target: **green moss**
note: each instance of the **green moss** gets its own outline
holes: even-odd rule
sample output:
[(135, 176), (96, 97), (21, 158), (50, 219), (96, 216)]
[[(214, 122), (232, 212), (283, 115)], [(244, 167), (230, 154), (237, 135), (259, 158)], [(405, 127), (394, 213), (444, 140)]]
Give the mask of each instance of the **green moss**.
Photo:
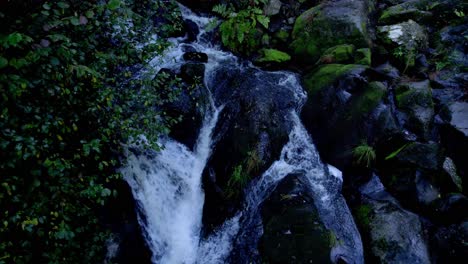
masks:
[(432, 94), (430, 89), (412, 87), (408, 85), (404, 84), (397, 87), (396, 92), (396, 98), (397, 106), (402, 109), (411, 109), (415, 105), (426, 107), (433, 107)]
[(284, 52), (274, 49), (263, 49), (259, 52), (262, 54), (263, 54), (261, 58), (256, 61), (259, 62), (279, 62), (277, 63), (289, 61), (291, 58), (292, 57), (288, 54)]
[(275, 35), (276, 39), (277, 39), (282, 42), (287, 42), (288, 39), (290, 35), (288, 31), (284, 30), (279, 30)]
[(358, 64), (366, 65), (370, 66), (371, 64), (371, 50), (368, 48), (360, 48), (362, 49), (357, 49), (355, 53), (355, 63)]
[(304, 84), (307, 90), (311, 96), (318, 92), (322, 89), (328, 86), (333, 84), (338, 78), (357, 69), (364, 67), (360, 65), (348, 64), (349, 65), (340, 64), (328, 64), (322, 66), (315, 71), (309, 74), (304, 77)]
[(351, 105), (350, 117), (355, 117), (360, 116), (364, 114), (370, 113), (374, 109), (375, 109), (386, 93), (386, 87), (380, 82), (371, 82), (366, 88), (362, 94), (356, 96)]
[(372, 210), (371, 206), (369, 205), (360, 205), (355, 211), (355, 217), (358, 223), (364, 227), (366, 228), (369, 227), (370, 223), (370, 217)]
[(291, 44), (291, 48), (299, 59), (305, 62), (311, 62), (315, 63), (320, 57), (321, 53), (331, 47), (344, 44), (352, 44), (358, 47), (368, 47), (368, 37), (366, 33), (366, 25), (357, 25), (350, 21), (340, 19), (336, 17), (327, 15), (327, 12), (321, 11), (331, 7), (322, 4), (308, 10), (298, 17), (294, 26), (292, 34), (293, 40)]
[(354, 51), (355, 49), (354, 45), (344, 44), (342, 45), (338, 45), (328, 49), (324, 52), (321, 58), (321, 62), (336, 63), (340, 63), (347, 62), (352, 60)]

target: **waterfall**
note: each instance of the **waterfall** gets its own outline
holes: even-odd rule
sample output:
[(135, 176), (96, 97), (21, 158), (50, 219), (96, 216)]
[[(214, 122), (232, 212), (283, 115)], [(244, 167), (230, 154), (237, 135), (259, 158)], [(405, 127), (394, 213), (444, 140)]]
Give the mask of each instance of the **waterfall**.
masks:
[[(289, 118), (291, 125), (288, 143), (283, 147), (280, 158), (276, 161), (260, 176), (251, 181), (244, 191), (246, 197), (242, 209), (206, 238), (202, 239), (200, 235), (201, 230), (204, 195), (201, 183), (202, 173), (211, 154), (213, 131), (223, 107), (216, 104), (215, 99), (211, 98), (211, 106), (207, 111), (194, 150), (190, 150), (184, 145), (170, 138), (160, 139), (164, 149), (158, 152), (150, 151), (138, 154), (128, 151), (127, 164), (121, 171), (131, 188), (139, 209), (139, 222), (143, 229), (146, 241), (153, 254), (152, 263), (186, 264), (199, 263), (226, 263), (234, 248), (245, 255), (246, 261), (257, 257), (257, 244), (263, 232), (259, 210), (262, 203), (284, 177), (292, 173), (298, 174), (307, 179), (309, 189), (324, 224), (336, 234), (339, 243), (333, 250), (331, 258), (335, 260), (340, 257), (350, 263), (363, 263), (363, 251), (360, 237), (345, 201), (340, 192), (342, 180), (337, 173), (331, 173), (328, 166), (323, 164), (309, 134), (303, 126), (298, 115), (300, 109), (291, 109)], [(205, 86), (211, 92), (215, 86), (214, 73), (218, 67), (228, 64), (234, 67), (241, 68), (237, 58), (231, 53), (222, 51), (207, 41), (205, 28), (210, 22), (209, 18), (196, 15), (181, 5), (182, 16), (193, 21), (200, 27), (200, 32), (195, 43), (185, 43), (183, 38), (170, 39), (173, 44), (164, 55), (155, 58), (150, 62), (157, 71), (162, 68), (177, 69), (183, 62), (182, 56), (185, 48), (189, 46), (207, 54), (209, 59), (205, 71)], [(297, 97), (298, 102), (305, 102), (306, 96), (295, 74), (287, 72), (273, 72), (281, 77), (277, 85), (283, 89), (291, 89)]]

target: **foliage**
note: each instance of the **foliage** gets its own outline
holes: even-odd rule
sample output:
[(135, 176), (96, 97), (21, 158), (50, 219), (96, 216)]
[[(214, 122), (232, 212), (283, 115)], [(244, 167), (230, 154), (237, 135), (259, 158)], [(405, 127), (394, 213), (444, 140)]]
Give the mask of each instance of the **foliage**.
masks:
[[(0, 228), (0, 263), (98, 263), (103, 261), (105, 241), (108, 235), (99, 218), (100, 210), (110, 196), (117, 194), (112, 189), (112, 183), (121, 177), (115, 173), (115, 168), (120, 166), (119, 155), (122, 142), (133, 139), (144, 132), (150, 142), (154, 142), (160, 133), (166, 133), (169, 127), (175, 120), (155, 111), (163, 104), (176, 96), (171, 86), (176, 85), (175, 81), (164, 75), (153, 80), (149, 71), (143, 71), (146, 60), (168, 47), (164, 41), (143, 45), (156, 31), (147, 21), (148, 13), (162, 8), (171, 9), (175, 4), (145, 0), (77, 1), (24, 1), (16, 0), (1, 4), (0, 21), (3, 26), (0, 31), (0, 172), (2, 176), (0, 186), (1, 223)], [(147, 73), (132, 80), (132, 76), (137, 69)], [(169, 34), (173, 28), (165, 28), (163, 33)], [(179, 23), (173, 23), (175, 29)]]
[(370, 168), (370, 167), (375, 160), (376, 159), (376, 155), (374, 149), (366, 143), (362, 143), (362, 144), (354, 148), (352, 152), (355, 159), (356, 164)]
[(247, 152), (247, 156), (243, 162), (234, 168), (231, 176), (228, 181), (226, 190), (227, 198), (231, 198), (236, 197), (240, 194), (242, 190), (247, 184), (251, 178), (251, 176), (257, 174), (260, 168), (261, 161), (256, 150), (251, 151)]
[(221, 23), (220, 30), (223, 45), (235, 52), (244, 52), (248, 54), (257, 49), (260, 45), (261, 35), (261, 31), (259, 31), (258, 25), (260, 25), (267, 30), (270, 20), (268, 16), (263, 15), (263, 11), (257, 5), (264, 2), (258, 1), (254, 1), (253, 6), (248, 6), (247, 8), (240, 10), (236, 13), (232, 5), (228, 7), (229, 6), (223, 4), (214, 6), (212, 11), (227, 19)]
[(406, 144), (396, 150), (388, 155), (388, 156), (385, 157), (385, 160), (389, 160), (394, 158), (395, 157), (404, 149), (412, 144), (413, 143), (406, 143)]

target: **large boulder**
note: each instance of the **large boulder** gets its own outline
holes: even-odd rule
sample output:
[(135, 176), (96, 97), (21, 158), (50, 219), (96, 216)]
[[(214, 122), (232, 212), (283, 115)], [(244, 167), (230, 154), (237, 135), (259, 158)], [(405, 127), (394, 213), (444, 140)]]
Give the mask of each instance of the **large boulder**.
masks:
[(365, 246), (370, 249), (368, 263), (431, 263), (427, 244), (422, 224), (418, 216), (415, 214), (402, 208), (398, 202), (390, 194), (386, 192), (378, 177), (374, 175), (370, 181), (360, 189), (362, 195), (361, 199), (361, 203), (354, 211), (357, 222), (361, 229), (361, 233), (364, 239)]
[(438, 228), (433, 236), (432, 241), (432, 246), (431, 250), (433, 253), (434, 259), (434, 263), (456, 263), (468, 256), (468, 248), (466, 245), (466, 241), (468, 241), (468, 219), (458, 224), (454, 224), (447, 226), (443, 226)]
[(393, 24), (406, 21), (411, 19), (417, 22), (423, 22), (428, 21), (432, 16), (432, 12), (426, 11), (427, 5), (427, 0), (409, 0), (411, 1), (406, 1), (395, 5), (388, 8), (384, 10), (379, 18), (378, 22), (381, 24)]
[(412, 20), (407, 20), (409, 21), (387, 26), (382, 26), (377, 28), (379, 39), (390, 52), (394, 59), (400, 63), (405, 69), (413, 67), (415, 64), (418, 53), (426, 49), (428, 45), (428, 39), (425, 28), (424, 28)]
[(468, 172), (468, 165), (465, 158), (468, 156), (468, 125), (467, 121), (468, 111), (468, 102), (454, 102), (443, 108), (441, 115), (444, 122), (440, 125), (440, 131), (442, 144), (446, 148), (448, 156), (453, 160), (458, 170), (458, 173), (462, 180), (463, 190), (466, 192), (468, 188), (468, 182), (467, 178)]
[(327, 49), (340, 44), (351, 44), (358, 48), (370, 47), (371, 39), (368, 32), (368, 18), (370, 1), (364, 0), (338, 0), (336, 1), (326, 1), (308, 10), (299, 16), (296, 20), (292, 34), (293, 41), (290, 46), (294, 54), (299, 61), (310, 64), (314, 64), (320, 57), (321, 53)]
[(293, 76), (283, 73), (264, 72), (253, 68), (242, 69), (226, 65), (217, 69), (213, 74), (214, 85), (212, 91), (216, 104), (224, 106), (214, 132), (215, 147), (205, 170), (204, 185), (206, 196), (204, 222), (208, 228), (219, 225), (240, 201), (243, 188), (249, 180), (259, 175), (270, 166), (272, 162), (278, 159), (283, 145), (287, 142), (290, 129), (290, 112), (300, 105), (300, 95), (294, 89), (299, 87), (291, 77)]
[(404, 125), (404, 127), (414, 133), (420, 138), (424, 140), (429, 140), (431, 136), (431, 132), (434, 116), (434, 104), (432, 100), (432, 91), (429, 80), (418, 82), (401, 82), (396, 89), (396, 104), (401, 113), (400, 120)]
[(263, 261), (267, 263), (331, 263), (331, 251), (336, 242), (333, 232), (325, 227), (319, 216), (312, 197), (308, 195), (307, 185), (303, 184), (299, 176), (291, 175), (284, 178), (262, 206), (262, 216), (264, 228), (264, 232), (260, 244), (260, 250)]
[(367, 82), (367, 67), (360, 65), (327, 64), (304, 76), (304, 87), (308, 93), (308, 100), (304, 107), (301, 114), (303, 122), (312, 135), (315, 141), (323, 159), (327, 162), (342, 169), (352, 162), (352, 150), (364, 141), (373, 142), (394, 132), (397, 128), (390, 110), (382, 101), (387, 97), (387, 87), (381, 82)]

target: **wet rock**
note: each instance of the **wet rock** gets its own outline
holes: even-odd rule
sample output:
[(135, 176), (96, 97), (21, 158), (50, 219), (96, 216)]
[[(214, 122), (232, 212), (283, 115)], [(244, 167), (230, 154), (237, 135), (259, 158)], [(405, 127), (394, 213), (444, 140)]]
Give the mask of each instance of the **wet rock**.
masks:
[(269, 0), (265, 5), (263, 9), (264, 15), (269, 16), (278, 15), (282, 6), (282, 2), (279, 0)]
[(434, 204), (436, 215), (437, 216), (433, 217), (444, 224), (450, 224), (457, 223), (464, 220), (468, 220), (468, 198), (462, 194), (458, 193), (452, 193), (443, 198), (437, 200)]
[(464, 92), (466, 97), (466, 89), (462, 89), (468, 86), (468, 74), (466, 70), (468, 66), (468, 55), (466, 52), (466, 40), (463, 36), (468, 34), (468, 23), (463, 23), (460, 25), (453, 25), (442, 28), (437, 34), (436, 47), (440, 58), (436, 66), (437, 71), (433, 73), (432, 80), (437, 88), (452, 88)]
[(130, 188), (126, 182), (122, 179), (113, 183), (112, 189), (117, 190), (117, 196), (111, 196), (111, 198), (104, 208), (103, 211), (104, 216), (103, 223), (111, 229), (114, 238), (112, 242), (109, 241), (115, 249), (114, 254), (109, 256), (108, 263), (119, 263), (123, 264), (128, 263), (132, 263), (136, 261), (143, 264), (151, 264), (151, 251), (147, 246), (140, 226), (137, 217), (137, 206), (135, 202)]
[(291, 56), (288, 54), (284, 52), (274, 49), (263, 49), (259, 51), (260, 55), (254, 62), (254, 64), (260, 66), (265, 67), (270, 69), (274, 68), (278, 68), (285, 63), (291, 60)]
[(387, 93), (387, 88), (383, 83), (377, 82), (367, 83), (366, 67), (361, 65), (350, 65), (328, 64), (320, 67), (315, 71), (304, 76), (304, 87), (308, 93), (308, 100), (303, 108), (301, 116), (306, 128), (311, 132), (323, 159), (341, 169), (348, 165), (352, 162), (352, 150), (364, 141), (374, 142), (379, 137), (384, 137), (388, 134), (377, 134), (376, 131), (385, 132), (391, 132), (395, 123), (391, 114), (381, 102)]
[(355, 209), (355, 214), (356, 220), (361, 228), (361, 234), (363, 235), (365, 244), (370, 248), (370, 263), (430, 263), (430, 258), (427, 244), (419, 217), (415, 214), (402, 208), (398, 202), (389, 194), (385, 190), (377, 176), (373, 176), (372, 180), (361, 188), (362, 197), (360, 206)]
[(435, 199), (441, 191), (442, 183), (447, 179), (441, 178), (441, 168), (443, 161), (443, 157), (439, 145), (432, 143), (425, 144), (412, 142), (414, 143), (399, 143), (402, 145), (395, 145), (392, 153), (383, 153), (384, 161), (379, 164), (379, 171), (382, 173), (381, 178), (390, 193), (396, 197), (405, 207), (418, 211), (422, 209), (422, 205), (427, 205)]
[(468, 248), (466, 245), (466, 241), (468, 241), (468, 221), (463, 221), (463, 222), (444, 227), (440, 227), (435, 233), (433, 239), (431, 251), (433, 252), (434, 259), (433, 259), (435, 263), (456, 263), (468, 256)]
[[(176, 99), (164, 106), (165, 111), (171, 116), (179, 119), (177, 123), (172, 126), (169, 136), (174, 139), (186, 145), (188, 148), (193, 149), (198, 135), (199, 130), (201, 127), (205, 112), (209, 106), (209, 98), (207, 89), (202, 85), (203, 80), (201, 76), (192, 76), (193, 72), (186, 66), (187, 68), (182, 67), (181, 75), (183, 76), (182, 81), (175, 89), (178, 89), (179, 93)], [(169, 75), (169, 80), (180, 79), (178, 75), (170, 70), (166, 69), (162, 69), (158, 74), (165, 74)]]
[(446, 157), (443, 164), (443, 169), (445, 173), (449, 176), (450, 176), (451, 182), (452, 183), (454, 184), (459, 192), (462, 192), (463, 188), (462, 181), (461, 177), (458, 175), (456, 166), (452, 159), (451, 159), (448, 157)]
[(185, 61), (197, 62), (201, 62), (204, 63), (208, 62), (208, 56), (206, 53), (196, 52), (187, 52), (185, 53), (184, 53), (183, 57)]
[(296, 92), (292, 90), (293, 84), (286, 85), (279, 83), (288, 82), (282, 73), (265, 72), (255, 69), (241, 69), (225, 66), (216, 71), (213, 78), (216, 82), (213, 92), (216, 104), (225, 105), (215, 129), (215, 137), (216, 147), (207, 165), (204, 178), (204, 185), (206, 196), (205, 211), (210, 213), (204, 215), (204, 222), (208, 228), (213, 227), (223, 222), (240, 200), (244, 185), (239, 181), (229, 181), (233, 176), (246, 182), (259, 175), (270, 166), (273, 161), (278, 159), (283, 145), (287, 142), (290, 129), (289, 115), (291, 110), (300, 104)]
[(378, 34), (381, 42), (389, 48), (393, 57), (402, 64), (405, 69), (413, 67), (415, 64), (415, 59), (417, 54), (428, 46), (428, 38), (424, 28), (412, 20), (394, 25), (378, 27)]
[(360, 64), (364, 65), (371, 66), (372, 61), (371, 58), (371, 50), (368, 48), (360, 48), (362, 49), (357, 49), (354, 56), (354, 60), (356, 64)]
[(211, 11), (213, 6), (220, 3), (222, 1), (218, 0), (179, 0), (179, 2), (193, 10), (201, 12), (209, 12)]
[(391, 80), (391, 81), (396, 80), (399, 78), (400, 78), (400, 74), (399, 70), (387, 62), (387, 63), (381, 65), (373, 69), (386, 79)]
[(185, 30), (187, 33), (187, 41), (191, 42), (196, 40), (199, 33), (199, 29), (196, 23), (190, 20), (186, 19), (184, 22), (183, 27), (184, 25)]
[(182, 65), (180, 72), (181, 70), (181, 76), (183, 80), (190, 84), (198, 83), (199, 84), (203, 83), (203, 81), (205, 70), (205, 64), (201, 63), (191, 62), (189, 62)]
[(377, 21), (381, 24), (393, 24), (406, 21), (411, 19), (417, 22), (423, 22), (427, 21), (432, 18), (432, 13), (425, 10), (427, 6), (425, 2), (420, 0), (413, 0), (411, 1), (406, 1), (390, 7), (383, 11), (381, 15)]
[(322, 56), (320, 58), (320, 62), (325, 64), (336, 63), (352, 63), (353, 59), (353, 55), (355, 51), (355, 47), (353, 45), (343, 44), (344, 45), (340, 45), (330, 48), (323, 52)]
[(369, 1), (363, 0), (348, 1), (346, 0), (339, 0), (337, 1), (328, 1), (320, 4), (308, 10), (299, 16), (296, 20), (292, 34), (293, 41), (290, 46), (294, 54), (298, 60), (304, 63), (314, 64), (319, 58), (322, 52), (331, 47), (342, 44), (351, 44), (358, 48), (369, 47), (371, 39), (367, 31), (368, 23)]
[(330, 253), (336, 241), (333, 232), (327, 229), (322, 222), (314, 205), (313, 199), (308, 194), (308, 190), (305, 184), (301, 182), (300, 176), (291, 175), (283, 179), (270, 196), (262, 206), (262, 212), (264, 231), (260, 244), (260, 250), (263, 261), (269, 263), (332, 263), (330, 259)]
[(448, 156), (453, 160), (458, 170), (458, 174), (463, 180), (463, 189), (466, 191), (468, 187), (466, 176), (468, 172), (468, 165), (465, 158), (468, 156), (468, 134), (467, 126), (468, 106), (468, 102), (455, 102), (443, 108), (441, 115), (444, 122), (440, 127), (440, 132), (442, 144), (446, 148)]
[(400, 83), (395, 92), (396, 98), (396, 102), (398, 109), (402, 112), (401, 120), (406, 128), (415, 133), (421, 138), (425, 140), (429, 139), (431, 135), (432, 124), (434, 116), (434, 105), (432, 100), (432, 96), (430, 82), (427, 80), (420, 82), (404, 82)]

